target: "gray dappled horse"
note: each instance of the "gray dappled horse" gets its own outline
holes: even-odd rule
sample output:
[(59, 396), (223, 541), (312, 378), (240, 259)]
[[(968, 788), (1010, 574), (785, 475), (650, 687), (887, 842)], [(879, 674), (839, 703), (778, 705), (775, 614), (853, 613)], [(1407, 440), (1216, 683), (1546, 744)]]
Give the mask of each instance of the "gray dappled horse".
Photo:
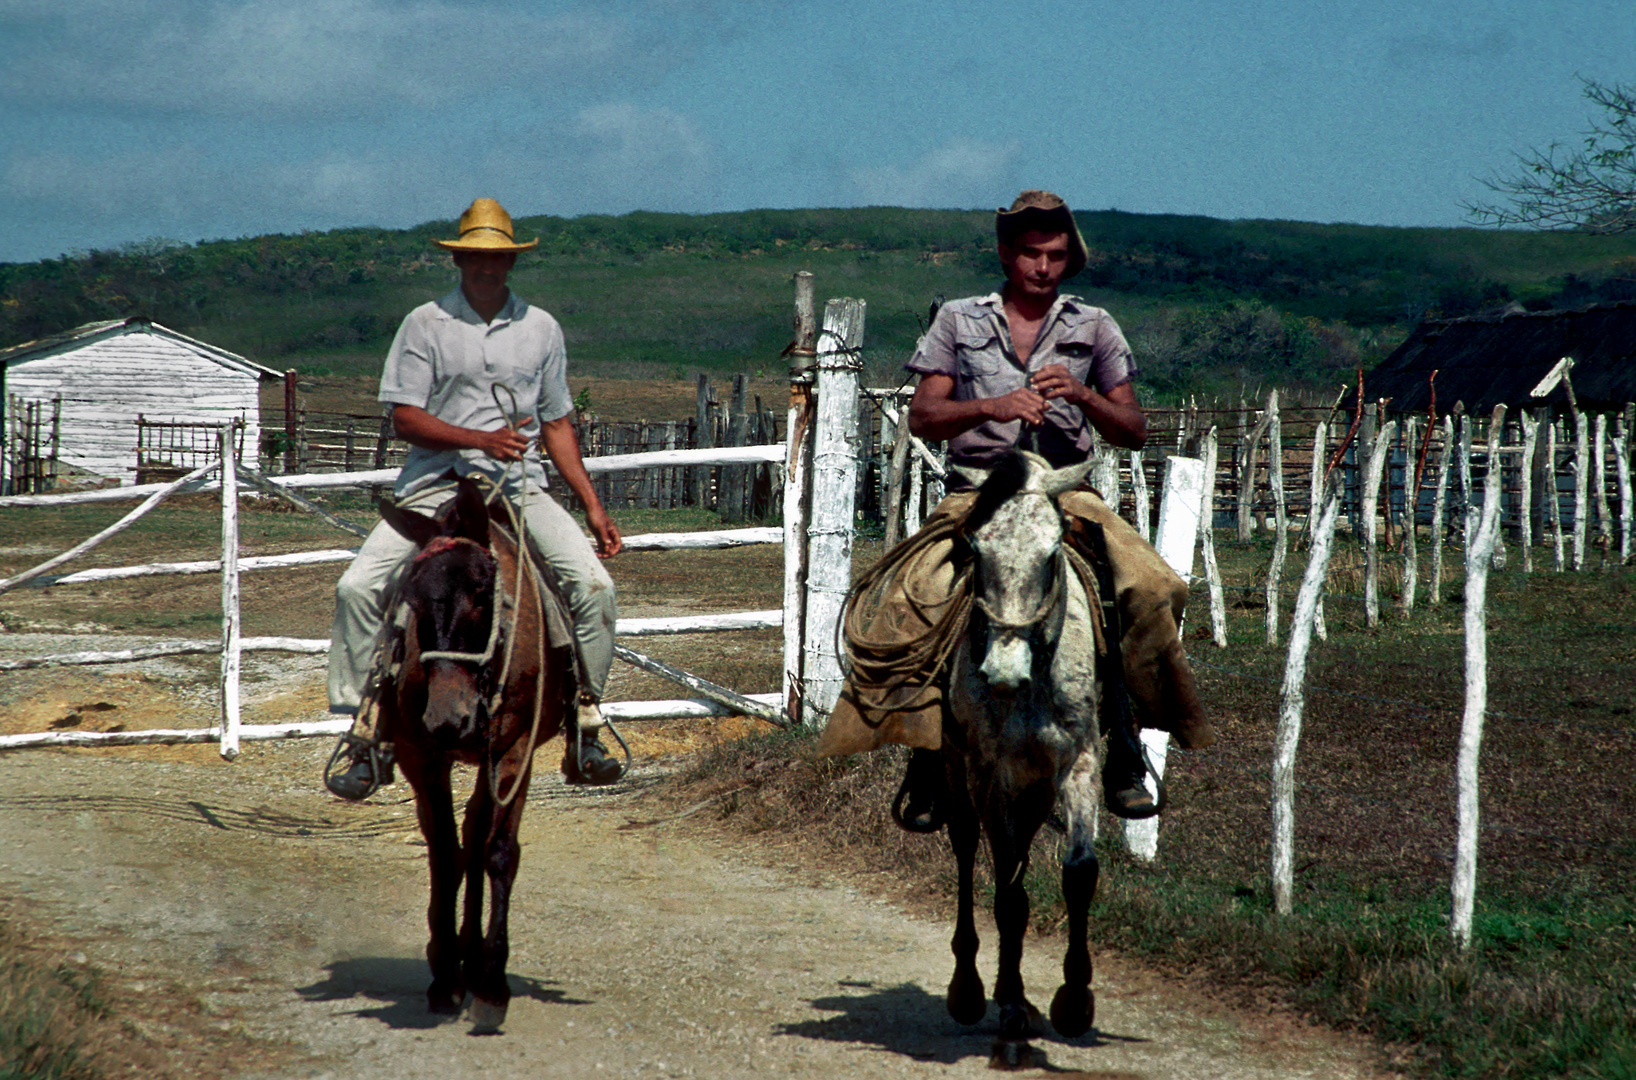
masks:
[(988, 471), (960, 470), (980, 490), (965, 531), (975, 559), (974, 613), (950, 668), (942, 761), (947, 775), (949, 839), (958, 864), (958, 915), (951, 947), (957, 961), (946, 999), (951, 1017), (964, 1024), (978, 1024), (986, 1013), (985, 990), (975, 964), (979, 941), (973, 918), (973, 866), (980, 830), (988, 836), (996, 885), (994, 914), (1000, 940), (994, 999), (999, 1010), (1000, 1030), (992, 1064), (1002, 1067), (1024, 1065), (1037, 1012), (1025, 997), (1020, 962), (1030, 906), (1023, 882), (1032, 838), (1059, 806), (1067, 827), (1061, 880), (1068, 914), (1069, 942), (1063, 965), (1064, 981), (1051, 1002), (1050, 1023), (1065, 1038), (1083, 1035), (1095, 1019), (1086, 918), (1099, 873), (1092, 843), (1100, 791), (1096, 615), (1066, 538), (1056, 495), (1081, 485), (1090, 464), (1055, 470), (1033, 453), (1015, 452)]
[[(426, 840), (431, 882), (427, 955), (433, 975), (427, 1003), (433, 1013), (458, 1014), (469, 990), (474, 1033), (495, 1032), (503, 1022), (511, 996), (506, 977), (509, 903), (521, 853), (517, 837), (527, 793), (533, 751), (560, 731), (573, 703), (575, 686), (571, 650), (548, 647), (535, 577), (518, 569), (516, 541), (492, 518), (476, 483), (463, 477), (455, 499), (432, 518), (382, 502), (381, 513), (395, 529), (421, 546), (397, 594), (409, 613), (399, 656), (382, 680), (378, 700), (383, 738), (394, 742), (397, 764), (414, 790), (419, 824)], [(463, 835), (456, 831), (450, 768), (457, 761), (476, 766), (475, 784), (464, 814)], [(485, 877), (491, 894), (487, 933), (482, 920)], [(464, 913), (456, 934), (456, 905), (464, 881)]]

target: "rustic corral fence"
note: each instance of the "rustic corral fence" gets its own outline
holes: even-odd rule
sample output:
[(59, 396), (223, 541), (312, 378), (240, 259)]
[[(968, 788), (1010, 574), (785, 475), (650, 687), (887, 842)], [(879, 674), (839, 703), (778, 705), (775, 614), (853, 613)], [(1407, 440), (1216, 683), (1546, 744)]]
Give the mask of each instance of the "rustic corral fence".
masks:
[[(1392, 417), (1377, 407), (1345, 415), (1321, 403), (1281, 404), (1276, 392), (1255, 407), (1196, 407), (1154, 415), (1149, 449), (1138, 453), (1099, 447), (1093, 480), (1180, 573), (1191, 578), (1202, 555), (1215, 643), (1224, 647), (1222, 589), (1212, 547), (1217, 528), (1232, 528), (1245, 540), (1264, 528), (1274, 543), (1266, 584), (1268, 641), (1290, 634), (1274, 760), (1270, 846), (1276, 911), (1292, 910), (1294, 774), (1311, 641), (1324, 635), (1325, 583), (1338, 522), (1347, 518), (1364, 559), (1365, 603), (1371, 624), (1379, 617), (1379, 568), (1388, 557), (1403, 560), (1398, 610), (1410, 614), (1417, 594), (1421, 526), (1431, 547), (1426, 599), (1437, 604), (1443, 547), (1451, 538), (1462, 542), (1465, 567), (1466, 697), (1457, 770), (1459, 807), (1451, 929), (1461, 943), (1469, 942), (1476, 862), (1478, 754), (1486, 705), (1485, 587), (1507, 506), (1529, 572), (1534, 546), (1547, 542), (1555, 570), (1590, 569), (1589, 549), (1599, 549), (1603, 566), (1631, 557), (1631, 407), (1597, 419), (1570, 408), (1561, 416), (1472, 416)], [(810, 275), (798, 276), (795, 330), (783, 444), (591, 454), (586, 465), (598, 477), (661, 469), (653, 488), (686, 491), (691, 470), (779, 465), (784, 527), (627, 539), (628, 548), (784, 542), (785, 600), (781, 610), (690, 619), (621, 621), (621, 635), (783, 626), (785, 685), (778, 694), (741, 695), (657, 664), (621, 645), (620, 657), (681, 681), (700, 695), (682, 702), (610, 704), (614, 719), (744, 713), (783, 723), (819, 723), (833, 704), (843, 676), (833, 634), (849, 586), (853, 537), (870, 504), (880, 508), (888, 540), (916, 527), (940, 495), (941, 455), (906, 430), (904, 389), (858, 389), (864, 308), (862, 301), (830, 301), (818, 333)], [(390, 483), (392, 469), (270, 476), (237, 466), (237, 444), (228, 430), (221, 432), (218, 457), (168, 484), (67, 496), (20, 496), (0, 500), (0, 506), (149, 496), (145, 503), (108, 531), (0, 585), (0, 591), (45, 574), (131, 523), (173, 491), (204, 486), (213, 467), (222, 476), (224, 556), (220, 562), (82, 572), (55, 578), (57, 585), (144, 573), (217, 572), (223, 576), (223, 641), (161, 644), (149, 650), (34, 658), (1, 666), (112, 662), (185, 652), (221, 654), (223, 716), (218, 726), (200, 731), (34, 734), (0, 739), (0, 747), (155, 741), (217, 741), (230, 757), (240, 739), (327, 735), (346, 727), (344, 720), (278, 726), (241, 724), (237, 701), (237, 658), (247, 646), (323, 652), (327, 641), (243, 640), (237, 634), (237, 574), (265, 566), (351, 558), (349, 550), (241, 560), (235, 555), (238, 480), (289, 496), (303, 488)], [(1297, 539), (1310, 549), (1292, 612), (1281, 579), (1284, 554)], [(1158, 822), (1126, 823), (1126, 842), (1145, 859), (1157, 853)], [(1144, 733), (1156, 765), (1162, 770), (1166, 737)]]

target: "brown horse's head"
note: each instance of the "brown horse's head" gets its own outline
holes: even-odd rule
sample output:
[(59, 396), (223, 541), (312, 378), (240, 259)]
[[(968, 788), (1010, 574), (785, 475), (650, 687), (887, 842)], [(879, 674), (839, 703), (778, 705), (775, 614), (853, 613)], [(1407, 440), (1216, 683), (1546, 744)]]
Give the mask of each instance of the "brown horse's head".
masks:
[(493, 666), (486, 660), (497, 632), (496, 563), (489, 551), (489, 516), (477, 484), (461, 477), (456, 498), (431, 517), (381, 502), (382, 517), (398, 532), (421, 546), (400, 588), (400, 598), (410, 609), (414, 631), (410, 655), (418, 654), (425, 674), (426, 704), (422, 718), (427, 729), (458, 738), (481, 733), (487, 722), (487, 699), (493, 688)]

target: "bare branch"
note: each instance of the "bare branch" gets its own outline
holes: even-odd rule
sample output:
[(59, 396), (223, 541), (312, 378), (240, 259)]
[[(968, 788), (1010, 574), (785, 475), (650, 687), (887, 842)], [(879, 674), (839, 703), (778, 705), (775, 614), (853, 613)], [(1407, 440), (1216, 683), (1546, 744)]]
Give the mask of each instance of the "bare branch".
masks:
[(1548, 230), (1572, 229), (1596, 233), (1616, 233), (1636, 230), (1636, 87), (1619, 84), (1603, 84), (1587, 78), (1583, 96), (1603, 109), (1606, 116), (1591, 123), (1578, 150), (1559, 143), (1516, 156), (1520, 170), (1515, 176), (1488, 178), (1481, 183), (1505, 200), (1500, 203), (1477, 202), (1462, 204), (1473, 223), (1500, 226), (1519, 225)]

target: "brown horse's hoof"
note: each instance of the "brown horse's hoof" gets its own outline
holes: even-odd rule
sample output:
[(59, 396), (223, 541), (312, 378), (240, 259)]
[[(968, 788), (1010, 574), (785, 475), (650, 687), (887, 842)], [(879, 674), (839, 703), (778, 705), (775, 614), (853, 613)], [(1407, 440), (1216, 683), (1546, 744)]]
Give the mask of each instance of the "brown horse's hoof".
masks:
[(504, 1022), (509, 1005), (490, 1003), (474, 997), (471, 1004), (468, 1017), (473, 1025), (470, 1034), (475, 1035), (483, 1035), (498, 1034), (501, 1026)]
[(948, 988), (946, 1002), (949, 1014), (956, 1022), (968, 1026), (976, 1025), (982, 1021), (987, 1011), (986, 992), (981, 977), (975, 974), (963, 975), (957, 971)]
[(1087, 987), (1077, 987), (1064, 984), (1057, 991), (1051, 1004), (1050, 1017), (1051, 1025), (1058, 1034), (1066, 1038), (1076, 1038), (1086, 1033), (1094, 1023), (1095, 1013), (1095, 993)]
[(437, 1015), (455, 1016), (459, 1014), (464, 1004), (465, 991), (461, 986), (451, 990), (434, 983), (427, 992), (428, 1011)]
[(1002, 1037), (995, 1040), (992, 1045), (989, 1068), (1008, 1071), (1039, 1067), (1044, 1065), (1043, 1056), (1025, 1039), (1010, 1039)]

